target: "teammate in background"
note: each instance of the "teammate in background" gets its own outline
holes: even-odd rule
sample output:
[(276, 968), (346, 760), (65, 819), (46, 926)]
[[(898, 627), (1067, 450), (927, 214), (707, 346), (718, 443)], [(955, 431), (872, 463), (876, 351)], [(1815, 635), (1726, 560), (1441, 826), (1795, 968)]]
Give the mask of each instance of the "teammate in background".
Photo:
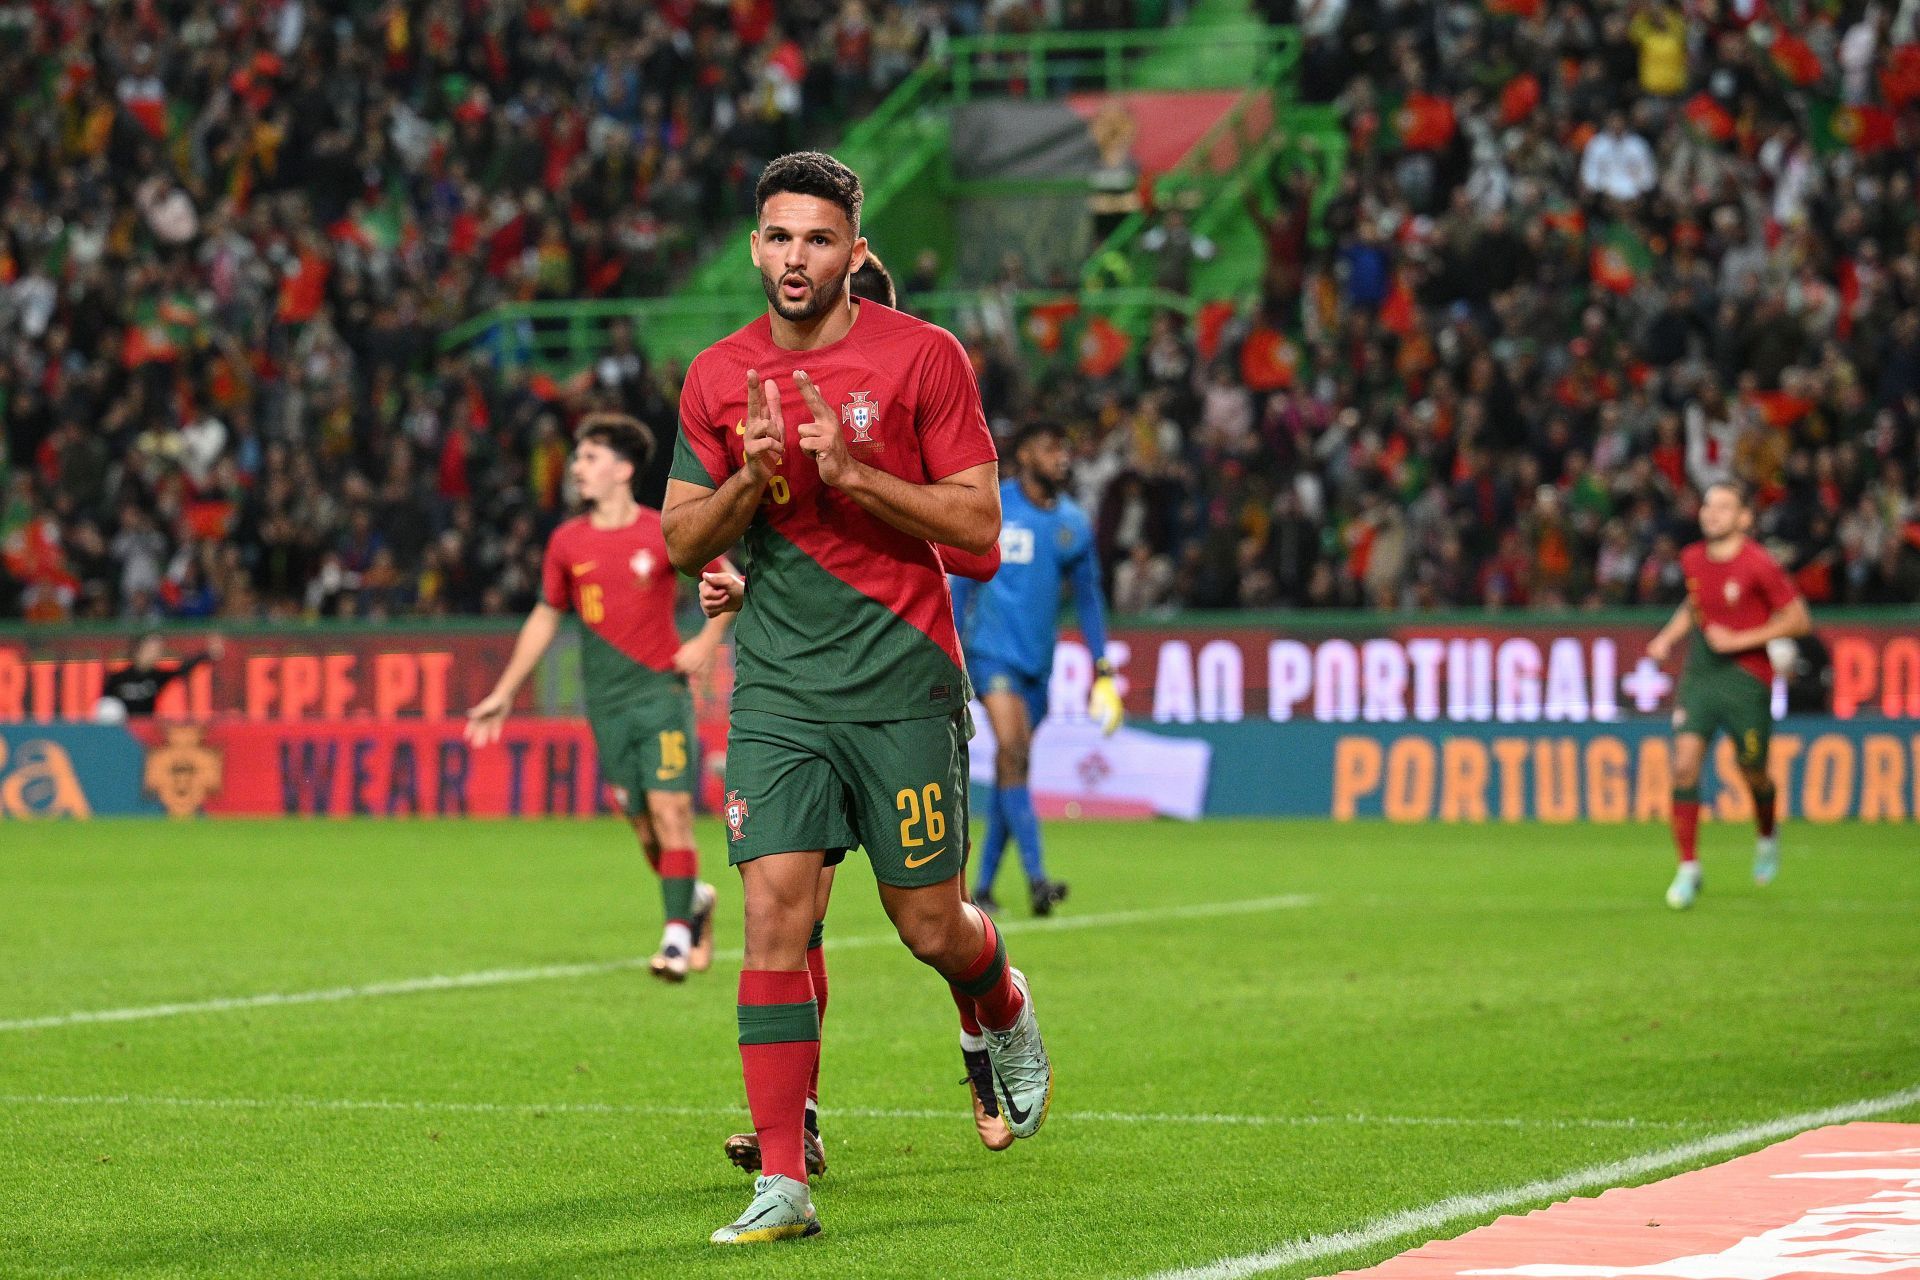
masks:
[(951, 587), (970, 676), (992, 724), (996, 742), (995, 787), (989, 794), (987, 829), (972, 899), (990, 913), (999, 910), (991, 891), (1010, 834), (1018, 846), (1034, 915), (1045, 916), (1067, 896), (1068, 886), (1046, 876), (1039, 825), (1029, 787), (1031, 736), (1047, 712), (1058, 609), (1064, 582), (1071, 580), (1078, 623), (1096, 664), (1087, 712), (1110, 735), (1122, 722), (1122, 707), (1105, 650), (1106, 637), (1099, 571), (1090, 521), (1063, 490), (1071, 465), (1065, 439), (1053, 425), (1035, 425), (1018, 432), (1011, 449), (1018, 475), (1002, 482), (1001, 568), (984, 586), (956, 578)]
[(137, 640), (129, 656), (129, 664), (108, 676), (93, 712), (93, 719), (98, 723), (118, 724), (134, 717), (152, 717), (159, 696), (175, 681), (181, 679), (203, 664), (219, 660), (224, 654), (224, 643), (218, 635), (210, 637), (203, 652), (186, 657), (170, 670), (160, 670), (160, 664), (165, 658), (162, 636), (148, 632)]
[(865, 261), (849, 278), (849, 290), (854, 299), (877, 301), (898, 311), (897, 292), (890, 272), (878, 254), (869, 248)]
[[(651, 972), (674, 983), (711, 965), (715, 890), (699, 880), (691, 798), (698, 774), (698, 748), (689, 676), (706, 672), (730, 619), (710, 619), (693, 639), (681, 641), (674, 619), (677, 581), (661, 531), (661, 513), (636, 501), (635, 487), (653, 450), (652, 435), (635, 418), (602, 412), (585, 418), (577, 434), (570, 472), (587, 512), (557, 527), (545, 550), (542, 598), (525, 621), (507, 665), (491, 693), (468, 712), (467, 740), (480, 747), (499, 739), (515, 695), (555, 639), (563, 610), (576, 611), (584, 625), (581, 658), (587, 706), (603, 777), (615, 786), (649, 863), (660, 877), (666, 925)], [(724, 570), (727, 563), (716, 557), (709, 569)]]
[(1052, 1077), (1025, 977), (1011, 966), (993, 922), (962, 899), (960, 877), (966, 810), (966, 680), (936, 542), (985, 554), (1000, 527), (995, 453), (967, 356), (952, 335), (884, 307), (856, 305), (846, 284), (865, 259), (858, 178), (829, 156), (802, 152), (778, 159), (761, 174), (751, 245), (770, 313), (701, 353), (689, 368), (681, 402), (681, 430), (666, 498), (665, 533), (677, 567), (695, 572), (744, 536), (752, 559), (738, 628), (725, 813), (747, 905), (738, 1020), (746, 1091), (765, 1168), (746, 1211), (711, 1237), (723, 1245), (797, 1238), (819, 1232), (804, 1165), (804, 1100), (820, 1047), (817, 995), (807, 962), (822, 867), (857, 844), (868, 850), (885, 908), (905, 944), (971, 1003), (985, 1032), (1000, 1104), (1016, 1137), (1037, 1132), (1050, 1102)]
[(1731, 482), (1709, 485), (1703, 496), (1699, 516), (1703, 539), (1681, 551), (1688, 597), (1649, 645), (1648, 655), (1662, 664), (1689, 630), (1694, 634), (1676, 696), (1671, 823), (1680, 863), (1665, 900), (1676, 911), (1692, 906), (1703, 885), (1696, 847), (1700, 805), (1699, 779), (1706, 751), (1722, 728), (1733, 738), (1737, 762), (1752, 796), (1757, 835), (1753, 874), (1757, 885), (1768, 885), (1778, 872), (1775, 786), (1768, 772), (1772, 669), (1765, 649), (1772, 640), (1805, 635), (1812, 627), (1807, 607), (1773, 557), (1746, 536), (1753, 519), (1742, 491)]

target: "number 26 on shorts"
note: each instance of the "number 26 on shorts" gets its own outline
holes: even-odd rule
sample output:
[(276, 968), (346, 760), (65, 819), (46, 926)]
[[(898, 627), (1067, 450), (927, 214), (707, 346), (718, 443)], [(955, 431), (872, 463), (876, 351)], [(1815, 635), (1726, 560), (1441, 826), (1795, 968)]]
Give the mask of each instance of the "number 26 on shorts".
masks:
[[(900, 823), (900, 843), (903, 848), (919, 847), (930, 841), (937, 843), (944, 840), (946, 833), (946, 819), (939, 807), (943, 795), (940, 783), (929, 783), (921, 792), (909, 787), (901, 789), (896, 795), (896, 810), (906, 815)], [(915, 828), (922, 825), (924, 819), (925, 837), (915, 834)]]

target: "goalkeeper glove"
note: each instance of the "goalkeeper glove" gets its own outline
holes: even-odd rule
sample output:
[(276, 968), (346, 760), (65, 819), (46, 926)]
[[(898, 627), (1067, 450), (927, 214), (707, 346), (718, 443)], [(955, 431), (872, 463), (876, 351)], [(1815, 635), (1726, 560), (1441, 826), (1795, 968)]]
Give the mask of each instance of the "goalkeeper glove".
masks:
[(1088, 704), (1088, 716), (1101, 727), (1104, 734), (1111, 736), (1122, 724), (1124, 712), (1111, 664), (1103, 658), (1097, 661), (1095, 667), (1096, 676), (1091, 686)]

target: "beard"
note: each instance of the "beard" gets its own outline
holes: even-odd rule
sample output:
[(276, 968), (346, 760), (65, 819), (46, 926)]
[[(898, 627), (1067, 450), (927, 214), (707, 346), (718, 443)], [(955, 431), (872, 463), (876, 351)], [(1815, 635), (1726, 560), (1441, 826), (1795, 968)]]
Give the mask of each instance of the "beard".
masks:
[[(845, 298), (848, 271), (821, 282), (817, 282), (801, 273), (795, 272), (777, 279), (761, 270), (763, 290), (769, 304), (781, 318), (790, 322), (803, 323), (817, 319)], [(782, 282), (788, 278), (800, 278), (813, 288), (806, 302), (796, 306), (785, 302), (780, 292)]]

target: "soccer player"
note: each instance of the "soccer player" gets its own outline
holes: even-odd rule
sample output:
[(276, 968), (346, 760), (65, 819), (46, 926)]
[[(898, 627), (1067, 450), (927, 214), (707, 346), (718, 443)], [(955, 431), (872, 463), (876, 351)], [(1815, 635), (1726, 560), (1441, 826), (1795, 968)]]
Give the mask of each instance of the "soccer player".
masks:
[(128, 665), (115, 671), (105, 680), (102, 693), (93, 710), (93, 719), (99, 723), (120, 724), (131, 718), (153, 717), (158, 699), (168, 686), (187, 675), (200, 665), (219, 660), (224, 652), (224, 643), (218, 635), (210, 638), (205, 651), (183, 658), (172, 670), (160, 670), (160, 664), (164, 659), (164, 643), (158, 633), (147, 633), (137, 640), (130, 655)]
[(1038, 1132), (1051, 1097), (1052, 1075), (1026, 983), (989, 918), (963, 900), (960, 877), (967, 810), (965, 674), (936, 542), (984, 554), (997, 538), (1000, 520), (995, 451), (966, 354), (950, 334), (881, 306), (855, 304), (846, 283), (864, 259), (858, 177), (827, 155), (798, 152), (772, 162), (759, 179), (751, 249), (769, 305), (768, 314), (703, 351), (689, 367), (665, 512), (665, 533), (677, 567), (696, 572), (744, 536), (751, 560), (738, 626), (725, 807), (731, 860), (741, 871), (745, 901), (745, 952), (738, 1011), (743, 1077), (765, 1170), (744, 1213), (710, 1237), (723, 1245), (796, 1238), (820, 1231), (804, 1168), (804, 1101), (820, 1044), (817, 999), (806, 960), (822, 867), (857, 844), (867, 849), (884, 907), (906, 946), (970, 1001), (985, 1032), (1000, 1106), (1018, 1138)]
[(1805, 635), (1812, 627), (1807, 607), (1773, 557), (1746, 536), (1752, 517), (1742, 490), (1730, 481), (1710, 485), (1703, 495), (1699, 515), (1703, 539), (1684, 548), (1681, 557), (1688, 597), (1649, 645), (1648, 656), (1661, 663), (1691, 630), (1693, 636), (1676, 696), (1671, 823), (1680, 864), (1666, 895), (1667, 904), (1678, 911), (1691, 907), (1701, 891), (1702, 877), (1696, 850), (1700, 804), (1699, 781), (1704, 756), (1716, 734), (1724, 729), (1733, 740), (1738, 764), (1752, 797), (1757, 836), (1753, 873), (1756, 884), (1768, 885), (1777, 874), (1776, 793), (1767, 768), (1771, 729), (1771, 667), (1765, 650), (1772, 640)]
[[(978, 1137), (992, 1151), (1007, 1150), (1015, 1139), (997, 1105), (985, 1040), (972, 1000), (951, 987), (960, 1013), (962, 1058)], [(824, 1051), (824, 1025), (828, 988), (822, 938), (836, 870), (835, 866), (823, 866), (816, 891), (814, 928), (808, 944), (807, 961), (813, 982)], [(745, 600), (745, 579), (734, 573), (705, 573), (698, 592), (701, 605), (708, 617), (740, 610)], [(825, 1148), (821, 1139), (818, 1114), (819, 1060), (816, 1056), (806, 1100), (804, 1154), (809, 1176), (817, 1176), (826, 1170)], [(947, 545), (937, 545), (944, 569), (977, 580), (990, 579), (1000, 563), (997, 542), (987, 554), (974, 556)], [(729, 1135), (723, 1149), (736, 1166), (758, 1174), (763, 1167), (757, 1133), (746, 1132)], [(862, 270), (852, 280), (854, 296), (880, 300), (860, 292)], [(963, 873), (969, 845), (963, 843)], [(963, 830), (964, 843), (971, 830)]]
[(1047, 878), (1039, 827), (1029, 788), (1031, 735), (1047, 713), (1058, 607), (1064, 581), (1071, 581), (1077, 619), (1096, 664), (1088, 711), (1109, 735), (1120, 726), (1122, 710), (1111, 667), (1105, 657), (1105, 630), (1099, 571), (1090, 522), (1063, 489), (1070, 470), (1064, 435), (1052, 425), (1033, 425), (1017, 434), (1012, 450), (1018, 475), (1002, 482), (1001, 568), (984, 586), (959, 578), (951, 584), (970, 676), (994, 729), (996, 786), (990, 793), (987, 830), (972, 899), (990, 913), (999, 909), (991, 893), (1009, 833), (1018, 845), (1034, 915), (1045, 916), (1067, 896), (1068, 885)]
[[(677, 579), (662, 536), (660, 512), (637, 502), (636, 488), (654, 446), (644, 425), (623, 414), (599, 413), (587, 416), (577, 432), (571, 474), (587, 512), (558, 526), (545, 549), (542, 596), (523, 625), (508, 663), (491, 693), (468, 712), (467, 740), (480, 747), (498, 740), (516, 693), (553, 642), (564, 610), (576, 611), (584, 626), (581, 655), (588, 716), (596, 742), (602, 776), (615, 786), (648, 861), (660, 877), (666, 925), (650, 971), (674, 983), (711, 966), (715, 890), (699, 879), (691, 809), (699, 754), (689, 676), (706, 672), (730, 618), (709, 619), (694, 639), (681, 641), (674, 620)], [(729, 566), (717, 556), (708, 567), (719, 572)]]

